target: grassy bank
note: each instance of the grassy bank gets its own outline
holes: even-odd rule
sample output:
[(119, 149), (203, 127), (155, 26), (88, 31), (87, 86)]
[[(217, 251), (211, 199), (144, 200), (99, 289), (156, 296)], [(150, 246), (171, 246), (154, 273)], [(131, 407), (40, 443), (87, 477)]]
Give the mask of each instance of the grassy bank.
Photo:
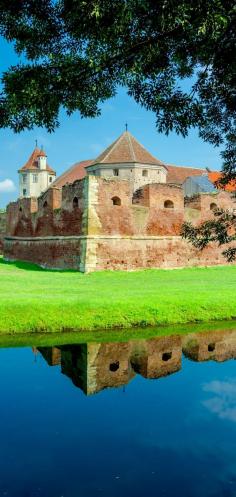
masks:
[(75, 331), (60, 333), (55, 332), (53, 333), (47, 332), (7, 334), (6, 335), (0, 334), (0, 348), (13, 347), (30, 347), (28, 346), (44, 347), (88, 343), (123, 343), (132, 340), (146, 340), (159, 337), (164, 337), (176, 335), (188, 335), (204, 333), (215, 333), (236, 331), (236, 322), (232, 320), (230, 321), (213, 321), (209, 323), (193, 323), (172, 325), (166, 326), (148, 327), (142, 328), (138, 327), (117, 329), (110, 329), (91, 331)]
[(171, 271), (159, 270), (149, 270), (129, 273), (125, 272), (101, 272), (84, 275), (77, 272), (66, 272), (44, 271), (32, 265), (22, 263), (6, 264), (0, 258), (0, 333), (31, 333), (36, 331), (59, 332), (63, 330), (75, 329), (84, 331), (117, 327), (150, 326), (179, 324), (191, 322), (219, 320), (228, 320), (236, 318), (236, 266), (226, 267), (180, 269)]

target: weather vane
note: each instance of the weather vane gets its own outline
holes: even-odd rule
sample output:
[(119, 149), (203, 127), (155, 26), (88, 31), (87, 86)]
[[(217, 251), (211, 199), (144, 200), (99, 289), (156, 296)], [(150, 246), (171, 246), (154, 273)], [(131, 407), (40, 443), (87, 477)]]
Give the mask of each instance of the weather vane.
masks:
[(126, 133), (128, 129), (128, 123), (126, 121), (125, 125)]
[(36, 138), (35, 143), (37, 149), (38, 144), (38, 140)]

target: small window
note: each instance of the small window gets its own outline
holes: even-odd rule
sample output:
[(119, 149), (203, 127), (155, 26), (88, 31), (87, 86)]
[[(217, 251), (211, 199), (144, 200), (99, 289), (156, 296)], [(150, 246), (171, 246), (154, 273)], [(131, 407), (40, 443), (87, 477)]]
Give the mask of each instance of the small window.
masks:
[(217, 204), (215, 203), (211, 203), (210, 206), (210, 210), (214, 211), (215, 210), (217, 209)]
[(21, 213), (22, 211), (22, 207), (20, 205), (19, 210)]
[(46, 200), (43, 204), (43, 208), (47, 208), (48, 204)]
[(37, 183), (38, 181), (38, 175), (37, 174), (33, 174), (33, 183)]
[(26, 196), (27, 192), (27, 190), (25, 189), (23, 189), (23, 196)]
[(211, 343), (209, 344), (208, 345), (208, 350), (209, 352), (213, 352), (215, 349), (215, 343)]
[(50, 175), (49, 180), (50, 184), (51, 183), (53, 179)]
[(162, 359), (165, 363), (166, 362), (170, 360), (172, 356), (172, 352), (164, 352), (162, 355)]
[(116, 372), (119, 368), (119, 361), (117, 361), (115, 362), (110, 364), (109, 367), (109, 368), (111, 372)]
[(148, 170), (146, 169), (142, 171), (142, 175), (143, 177), (147, 177), (148, 175)]
[(78, 198), (76, 197), (74, 197), (73, 202), (73, 207), (74, 209), (78, 208)]
[(27, 176), (25, 173), (22, 177), (23, 184), (24, 182), (25, 184), (27, 180)]
[(121, 204), (121, 199), (120, 198), (115, 196), (115, 197), (112, 198), (113, 205), (115, 205), (120, 206)]
[(119, 170), (118, 169), (114, 169), (113, 171), (113, 175), (117, 177), (118, 175), (119, 177)]
[(172, 201), (168, 200), (167, 199), (164, 203), (164, 208), (169, 208), (173, 209), (174, 207), (174, 203)]

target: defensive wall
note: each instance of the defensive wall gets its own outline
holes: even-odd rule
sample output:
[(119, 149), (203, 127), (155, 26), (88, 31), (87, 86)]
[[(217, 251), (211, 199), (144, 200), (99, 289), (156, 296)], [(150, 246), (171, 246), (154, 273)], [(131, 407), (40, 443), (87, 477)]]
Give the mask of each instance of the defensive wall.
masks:
[(4, 210), (0, 210), (0, 254), (4, 253), (3, 252), (4, 236), (5, 238), (6, 232), (6, 211)]
[(63, 269), (76, 269), (84, 272), (105, 269), (124, 269), (131, 270), (141, 268), (172, 268), (189, 266), (226, 264), (221, 247), (211, 244), (201, 252), (180, 237), (181, 227), (184, 221), (190, 221), (197, 224), (206, 219), (214, 219), (213, 210), (217, 207), (234, 211), (236, 206), (235, 200), (228, 192), (220, 192), (212, 194), (200, 194), (184, 202), (183, 189), (178, 185), (162, 183), (148, 184), (133, 192), (130, 181), (111, 178), (88, 176), (65, 186), (61, 189), (53, 186), (38, 198), (22, 198), (7, 207), (7, 230), (4, 245), (4, 255), (7, 260), (22, 260), (32, 262), (48, 268)]
[(69, 377), (75, 386), (79, 388), (87, 395), (95, 394), (106, 388), (117, 387), (128, 384), (137, 374), (150, 379), (157, 379), (180, 371), (182, 366), (182, 353), (192, 361), (212, 361), (221, 362), (236, 358), (236, 330), (218, 330), (209, 332), (191, 333), (183, 336), (177, 335), (158, 337), (145, 340), (143, 339), (119, 343), (112, 342), (108, 343), (87, 343), (76, 345), (65, 345), (53, 347), (40, 347), (33, 352), (39, 351), (50, 366), (60, 366), (62, 373)]

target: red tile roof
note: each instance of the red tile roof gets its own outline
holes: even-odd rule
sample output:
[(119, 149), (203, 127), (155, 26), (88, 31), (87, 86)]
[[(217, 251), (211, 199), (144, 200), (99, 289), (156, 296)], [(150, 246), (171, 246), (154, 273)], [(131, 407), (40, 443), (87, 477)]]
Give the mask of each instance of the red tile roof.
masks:
[[(222, 177), (222, 173), (220, 172), (209, 172), (208, 175), (209, 180), (213, 183), (214, 183), (220, 179)], [(222, 187), (225, 191), (234, 192), (236, 191), (236, 181), (231, 180), (227, 185), (226, 184), (224, 188)], [(217, 188), (220, 188), (220, 186), (217, 186)]]
[[(27, 170), (38, 170), (38, 158), (39, 156), (43, 156), (46, 157), (46, 153), (42, 150), (40, 150), (37, 146), (33, 151), (25, 165), (21, 168), (20, 167), (19, 172), (23, 172)], [(46, 170), (52, 174), (55, 174), (55, 171), (47, 164), (46, 166)]]
[(78, 162), (73, 165), (55, 180), (52, 184), (53, 187), (57, 187), (60, 188), (66, 184), (67, 183), (72, 183), (77, 180), (82, 179), (87, 175), (85, 167), (91, 165), (93, 161), (91, 160), (83, 160), (85, 161)]
[(157, 159), (148, 152), (128, 131), (126, 131), (93, 161), (93, 164), (97, 164), (104, 163), (102, 164), (121, 163), (136, 163), (134, 162), (145, 164), (166, 166), (161, 161)]
[(190, 176), (197, 176), (205, 174), (207, 174), (207, 170), (205, 169), (199, 168), (185, 167), (166, 164), (167, 170), (168, 170), (167, 177), (167, 183), (172, 183), (181, 184)]

